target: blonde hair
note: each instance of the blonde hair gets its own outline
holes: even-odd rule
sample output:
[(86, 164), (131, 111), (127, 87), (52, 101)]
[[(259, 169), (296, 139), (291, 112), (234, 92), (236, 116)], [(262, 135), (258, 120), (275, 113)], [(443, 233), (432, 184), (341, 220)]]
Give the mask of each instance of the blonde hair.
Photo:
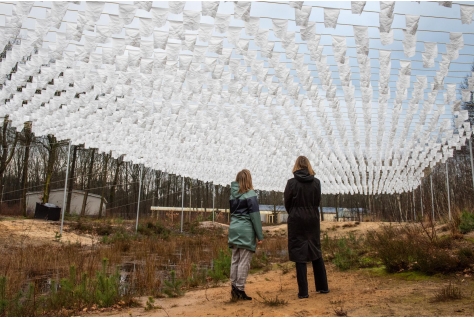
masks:
[(250, 171), (248, 169), (244, 169), (237, 173), (236, 180), (239, 185), (239, 193), (245, 193), (249, 191), (249, 190), (253, 190), (252, 179)]
[(307, 157), (303, 156), (300, 156), (297, 158), (292, 171), (293, 173), (296, 171), (303, 169), (307, 169), (310, 175), (315, 175), (315, 173)]

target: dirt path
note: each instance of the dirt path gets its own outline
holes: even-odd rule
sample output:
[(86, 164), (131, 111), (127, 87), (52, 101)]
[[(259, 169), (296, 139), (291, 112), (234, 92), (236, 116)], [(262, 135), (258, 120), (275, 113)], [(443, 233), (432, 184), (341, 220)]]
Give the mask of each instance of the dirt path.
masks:
[[(246, 316), (336, 316), (335, 309), (346, 311), (349, 316), (474, 316), (474, 308), (471, 297), (456, 301), (432, 303), (431, 299), (440, 288), (447, 285), (447, 280), (442, 280), (435, 277), (418, 281), (411, 281), (393, 276), (381, 276), (372, 274), (365, 270), (346, 272), (335, 271), (335, 267), (329, 264), (327, 268), (329, 284), (331, 292), (327, 294), (317, 294), (310, 284), (310, 297), (306, 299), (297, 299), (297, 288), (294, 268), (284, 275), (281, 270), (273, 270), (266, 273), (253, 274), (249, 276), (246, 288), (247, 294), (255, 298), (251, 301), (243, 301), (231, 302), (229, 284), (211, 288), (191, 291), (187, 292), (185, 296), (178, 298), (155, 298), (155, 305), (163, 308), (149, 311), (144, 310), (147, 297), (140, 298), (143, 307), (115, 310), (91, 312), (80, 314), (87, 316), (165, 316), (179, 317), (184, 316), (231, 316), (235, 317)], [(277, 297), (288, 302), (285, 306), (272, 307), (265, 304), (257, 292), (268, 299)], [(469, 278), (463, 281), (457, 280), (458, 284), (466, 291), (474, 291), (474, 282)], [(308, 267), (308, 276), (311, 281), (312, 275), (311, 267)]]

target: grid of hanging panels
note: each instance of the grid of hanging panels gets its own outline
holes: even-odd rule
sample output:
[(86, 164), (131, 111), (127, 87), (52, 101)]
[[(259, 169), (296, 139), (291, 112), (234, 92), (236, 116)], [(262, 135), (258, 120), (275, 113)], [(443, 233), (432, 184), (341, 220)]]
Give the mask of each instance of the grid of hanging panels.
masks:
[[(32, 121), (36, 135), (49, 134), (107, 152), (149, 167), (218, 184), (228, 184), (243, 167), (251, 170), (256, 188), (264, 190), (283, 190), (297, 155), (306, 155), (311, 161), (325, 193), (390, 193), (410, 191), (419, 185), (424, 169), (452, 156), (454, 148), (460, 148), (471, 134), (467, 112), (461, 109), (461, 103), (470, 99), (474, 81), (469, 72), (474, 48), (473, 3), (441, 2), (212, 2), (0, 2), (0, 48), (8, 48), (0, 64), (0, 117), (8, 114), (19, 131), (25, 121)], [(469, 91), (455, 88), (468, 73)]]

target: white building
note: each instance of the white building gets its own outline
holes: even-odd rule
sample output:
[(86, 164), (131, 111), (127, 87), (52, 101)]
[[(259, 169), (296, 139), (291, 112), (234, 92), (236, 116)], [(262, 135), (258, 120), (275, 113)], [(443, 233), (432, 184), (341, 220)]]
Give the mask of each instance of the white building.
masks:
[[(90, 216), (98, 216), (100, 207), (101, 197), (100, 195), (89, 193), (87, 197), (86, 207), (85, 211), (85, 215)], [(38, 191), (34, 192), (28, 192), (26, 195), (26, 199), (27, 215), (33, 215), (36, 207), (36, 203), (41, 203), (42, 201), (43, 191)], [(73, 190), (71, 196), (70, 214), (74, 214), (79, 215), (81, 211), (85, 192), (78, 190)], [(55, 189), (50, 191), (49, 203), (56, 205), (62, 208), (63, 204), (63, 199), (64, 189)], [(106, 204), (107, 202), (104, 198), (104, 202), (102, 210), (102, 216), (105, 216)]]

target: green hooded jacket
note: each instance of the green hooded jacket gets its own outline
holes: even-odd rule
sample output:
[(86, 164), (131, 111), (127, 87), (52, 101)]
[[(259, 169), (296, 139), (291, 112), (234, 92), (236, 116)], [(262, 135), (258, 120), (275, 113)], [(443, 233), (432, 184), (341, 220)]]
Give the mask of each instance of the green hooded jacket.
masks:
[(239, 188), (239, 184), (235, 181), (231, 183), (230, 208), (231, 218), (228, 236), (228, 243), (230, 248), (243, 248), (255, 252), (256, 248), (256, 239), (263, 240), (263, 234), (259, 207), (256, 194), (254, 190), (250, 190), (247, 192), (242, 194), (238, 192)]

